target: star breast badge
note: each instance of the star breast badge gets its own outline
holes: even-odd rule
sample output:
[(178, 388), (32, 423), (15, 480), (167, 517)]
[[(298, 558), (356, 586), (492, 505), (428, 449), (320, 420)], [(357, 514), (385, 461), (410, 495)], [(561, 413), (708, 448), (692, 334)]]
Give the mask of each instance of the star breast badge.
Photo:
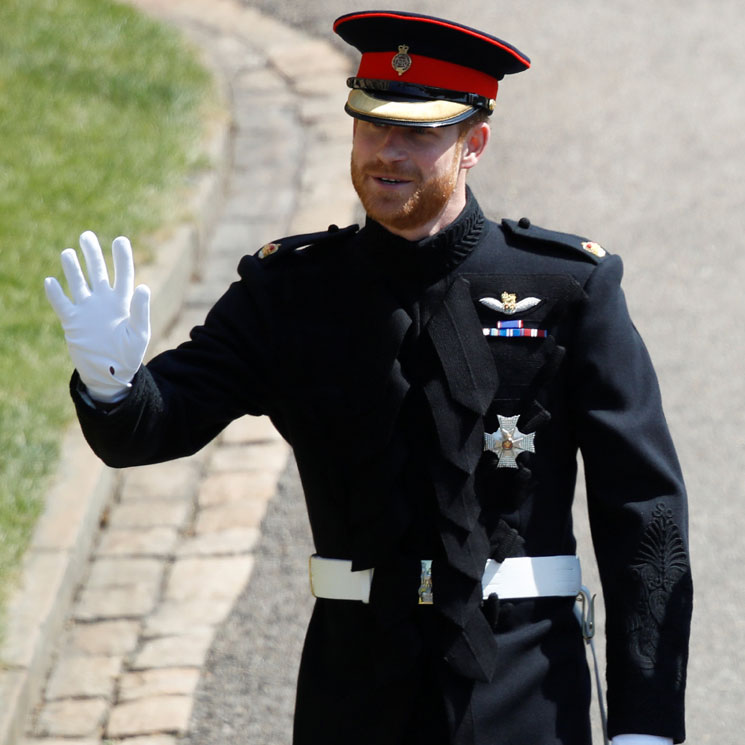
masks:
[(516, 427), (519, 416), (507, 417), (498, 414), (499, 429), (492, 433), (484, 433), (484, 450), (492, 452), (498, 456), (498, 468), (517, 468), (516, 457), (523, 452), (535, 452), (534, 441), (535, 433), (523, 433)]

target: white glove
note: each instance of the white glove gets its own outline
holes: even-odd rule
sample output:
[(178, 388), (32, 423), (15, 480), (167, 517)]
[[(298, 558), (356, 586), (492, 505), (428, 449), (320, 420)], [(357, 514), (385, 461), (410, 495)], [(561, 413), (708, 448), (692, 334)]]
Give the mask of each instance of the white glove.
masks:
[(67, 297), (56, 279), (47, 277), (44, 284), (47, 297), (61, 321), (71, 359), (92, 398), (102, 402), (113, 403), (126, 397), (131, 382), (144, 357), (150, 337), (149, 299), (151, 290), (144, 284), (134, 289), (134, 267), (130, 242), (125, 236), (114, 240), (112, 247), (115, 276), (113, 288), (110, 284), (108, 272), (98, 240), (94, 233), (87, 231), (80, 236), (80, 244), (85, 260), (90, 286), (86, 280), (74, 249), (65, 249), (61, 255), (62, 268), (68, 283), (72, 300)]
[(657, 736), (634, 734), (625, 734), (614, 737), (611, 742), (611, 745), (673, 745), (673, 740), (669, 738)]

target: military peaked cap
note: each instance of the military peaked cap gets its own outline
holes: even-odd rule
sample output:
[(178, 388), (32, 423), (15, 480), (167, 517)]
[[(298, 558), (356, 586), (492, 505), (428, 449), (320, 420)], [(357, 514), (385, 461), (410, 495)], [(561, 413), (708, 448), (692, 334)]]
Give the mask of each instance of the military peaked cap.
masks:
[(500, 80), (506, 75), (526, 70), (531, 65), (528, 57), (506, 42), (483, 32), (440, 18), (397, 11), (362, 11), (341, 16), (334, 22), (334, 31), (363, 54), (356, 77), (348, 78), (347, 85), (352, 89), (345, 108), (351, 116), (369, 121), (408, 126), (445, 126), (464, 120), (480, 109), (489, 113), (493, 110)]

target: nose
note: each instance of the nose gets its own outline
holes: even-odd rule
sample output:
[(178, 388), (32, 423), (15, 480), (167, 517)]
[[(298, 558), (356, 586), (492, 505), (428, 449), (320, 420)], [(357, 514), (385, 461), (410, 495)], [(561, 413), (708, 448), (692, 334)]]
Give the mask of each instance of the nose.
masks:
[(385, 130), (378, 149), (378, 156), (380, 160), (386, 163), (396, 163), (401, 162), (407, 159), (408, 154), (404, 145), (404, 139), (398, 127), (389, 126)]

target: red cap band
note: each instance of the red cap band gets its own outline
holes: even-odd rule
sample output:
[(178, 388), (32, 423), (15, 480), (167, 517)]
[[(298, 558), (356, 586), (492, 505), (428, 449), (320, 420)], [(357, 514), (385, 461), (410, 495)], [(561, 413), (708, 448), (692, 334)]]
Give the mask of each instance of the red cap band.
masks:
[(395, 51), (389, 52), (367, 52), (362, 55), (357, 77), (362, 78), (397, 81), (475, 94), (494, 100), (497, 95), (498, 81), (492, 76), (468, 67), (420, 55), (410, 54), (411, 68), (401, 75), (393, 68), (392, 61), (396, 55)]

